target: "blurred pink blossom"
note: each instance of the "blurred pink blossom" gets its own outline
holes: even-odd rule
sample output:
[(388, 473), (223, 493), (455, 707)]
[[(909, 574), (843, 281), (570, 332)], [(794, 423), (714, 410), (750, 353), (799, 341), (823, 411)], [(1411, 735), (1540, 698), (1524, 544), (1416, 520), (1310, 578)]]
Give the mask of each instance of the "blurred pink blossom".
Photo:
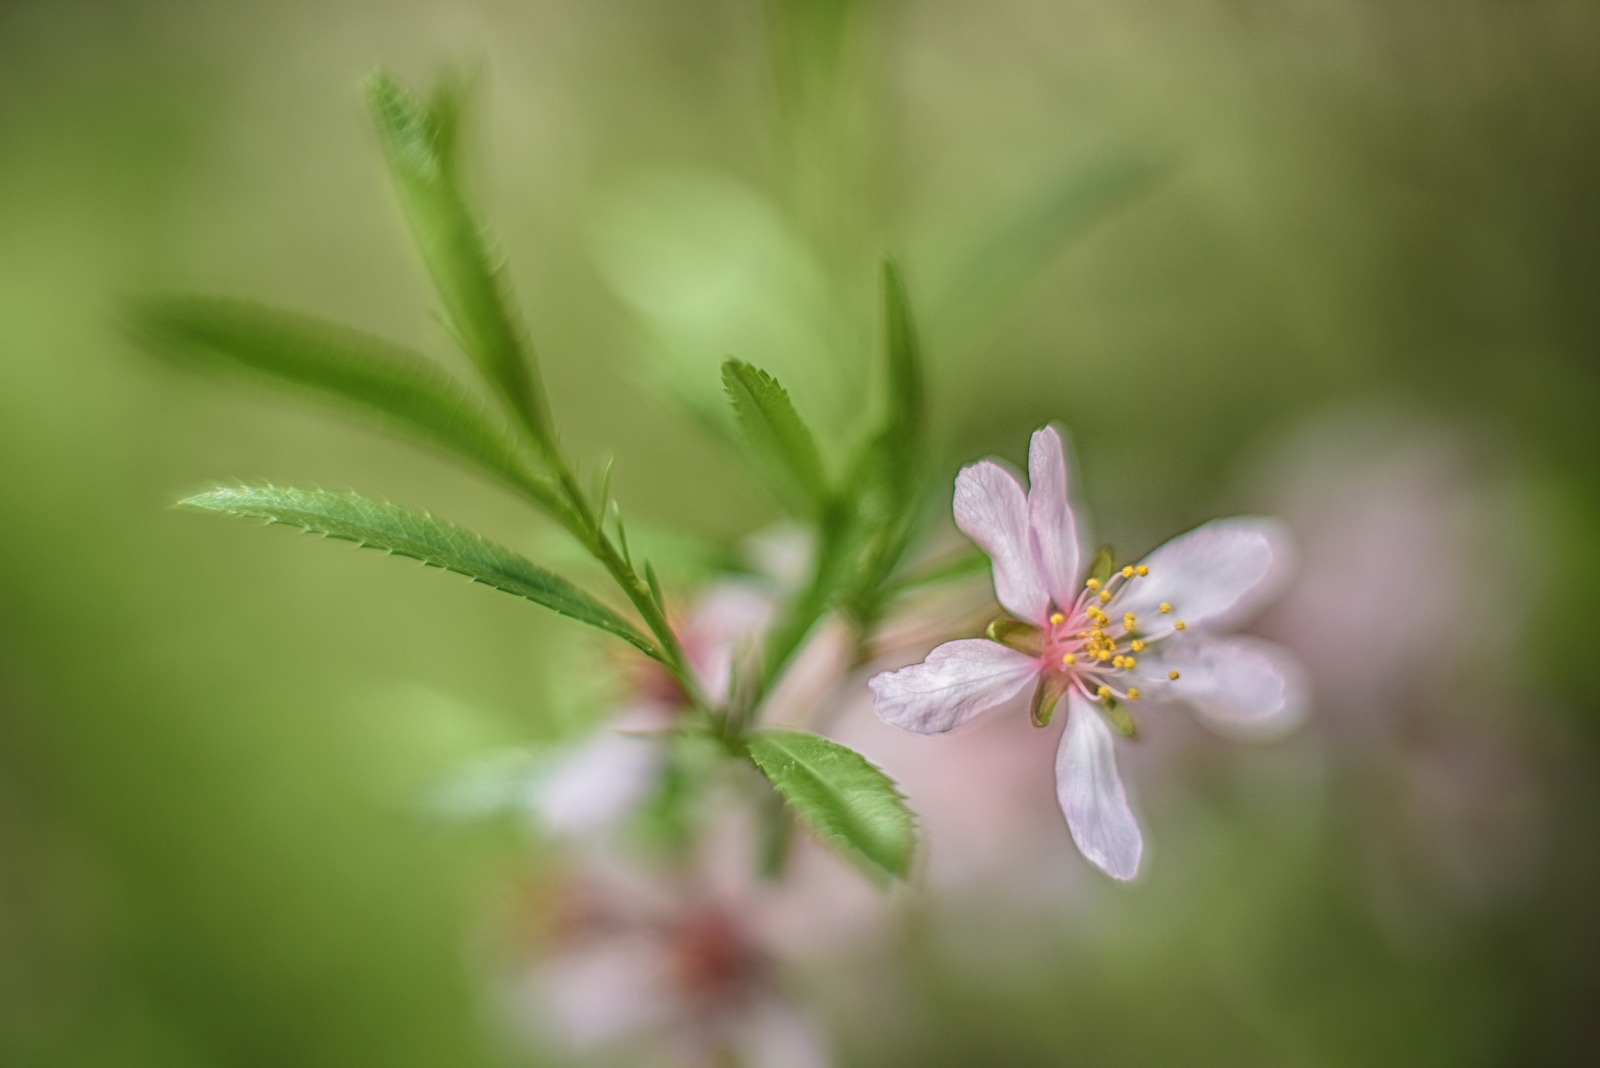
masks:
[(1463, 903), (1490, 904), (1529, 884), (1543, 846), (1543, 794), (1530, 762), (1533, 716), (1512, 673), (1538, 554), (1504, 472), (1484, 443), (1401, 412), (1342, 413), (1311, 424), (1275, 454), (1259, 478), (1258, 494), (1294, 528), (1303, 555), (1299, 580), (1259, 623), (1259, 631), (1295, 649), (1311, 673), (1318, 729), (1333, 746), (1350, 788), (1369, 806), (1367, 843), (1385, 895), (1421, 875)]
[(574, 1053), (622, 1057), (626, 1063), (696, 1068), (735, 1063), (753, 1068), (822, 1068), (832, 1062), (824, 1034), (793, 1000), (786, 983), (786, 965), (842, 952), (882, 917), (882, 898), (813, 842), (799, 843), (782, 881), (758, 878), (753, 832), (748, 822), (737, 816), (716, 821), (687, 863), (664, 865), (587, 850), (539, 908), (542, 946), (511, 988), (512, 1010), (530, 1029)]

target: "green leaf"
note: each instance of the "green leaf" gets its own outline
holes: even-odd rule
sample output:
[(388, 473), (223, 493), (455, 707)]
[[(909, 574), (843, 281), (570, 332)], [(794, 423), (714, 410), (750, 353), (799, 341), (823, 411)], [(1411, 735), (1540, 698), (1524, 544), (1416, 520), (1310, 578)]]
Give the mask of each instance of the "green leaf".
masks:
[(319, 320), (243, 301), (187, 296), (147, 299), (133, 308), (135, 334), (152, 350), (191, 365), (250, 373), (332, 402), (391, 431), (410, 436), (465, 461), (525, 493), (556, 513), (564, 513), (568, 507), (551, 484), (531, 473), (506, 429), (493, 424), (460, 384), (421, 355), (366, 334)]
[(797, 413), (787, 392), (771, 375), (751, 364), (729, 359), (722, 367), (723, 383), (746, 439), (762, 462), (790, 483), (810, 509), (820, 508), (828, 499), (828, 484), (813, 436)]
[(903, 878), (908, 871), (915, 840), (913, 816), (891, 779), (854, 750), (817, 735), (785, 728), (755, 731), (744, 740), (749, 756), (796, 813), (827, 841), (856, 860), (875, 878)]
[(661, 658), (655, 646), (621, 616), (568, 581), (518, 555), (460, 527), (421, 512), (354, 494), (271, 486), (221, 488), (180, 501), (178, 507), (265, 520), (409, 557), (526, 599), (624, 639), (652, 657)]
[(1041, 271), (1060, 250), (1144, 186), (1159, 172), (1154, 163), (1122, 151), (1111, 151), (1080, 162), (1046, 179), (1034, 190), (1003, 199), (1004, 207), (965, 235), (953, 239), (951, 250), (933, 270), (935, 298), (927, 305), (936, 314), (935, 335), (952, 350), (966, 346), (1001, 315), (1015, 296)]
[(888, 409), (883, 430), (883, 448), (890, 467), (889, 475), (893, 480), (910, 479), (915, 475), (925, 404), (920, 346), (903, 280), (895, 264), (886, 259), (883, 266), (888, 392)]
[(544, 398), (534, 365), (532, 348), (511, 303), (502, 270), (460, 187), (456, 156), (462, 92), (447, 84), (426, 105), (421, 103), (381, 70), (368, 81), (368, 96), (393, 181), (412, 232), (459, 342), (541, 445), (548, 449), (554, 447)]

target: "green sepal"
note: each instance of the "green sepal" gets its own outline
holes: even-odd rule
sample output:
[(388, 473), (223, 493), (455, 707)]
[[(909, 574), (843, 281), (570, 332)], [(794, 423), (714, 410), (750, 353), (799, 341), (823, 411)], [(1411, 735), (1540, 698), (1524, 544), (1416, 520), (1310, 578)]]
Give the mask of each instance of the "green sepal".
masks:
[(990, 622), (985, 631), (985, 636), (990, 640), (1034, 657), (1041, 655), (1043, 644), (1042, 630), (1034, 626), (1008, 617), (1003, 617)]
[(819, 735), (788, 729), (763, 729), (748, 734), (743, 741), (748, 756), (800, 819), (804, 820), (822, 839), (858, 864), (868, 875), (879, 881), (906, 877), (915, 846), (914, 818), (893, 781), (856, 751)]
[(1110, 546), (1108, 546), (1098, 549), (1091, 561), (1089, 569), (1089, 577), (1095, 580), (1102, 588), (1112, 575), (1114, 559)]
[(1101, 699), (1101, 712), (1113, 728), (1122, 736), (1128, 738), (1133, 738), (1137, 736), (1137, 726), (1125, 708), (1114, 699), (1109, 696)]
[(355, 494), (270, 486), (221, 488), (179, 501), (177, 507), (263, 520), (273, 524), (284, 524), (417, 560), (526, 599), (621, 638), (652, 657), (662, 659), (662, 653), (628, 621), (571, 582), (474, 533), (425, 513)]
[(1047, 727), (1052, 720), (1054, 711), (1061, 697), (1066, 691), (1069, 685), (1066, 677), (1053, 673), (1043, 673), (1035, 689), (1030, 706), (1030, 719), (1035, 727)]

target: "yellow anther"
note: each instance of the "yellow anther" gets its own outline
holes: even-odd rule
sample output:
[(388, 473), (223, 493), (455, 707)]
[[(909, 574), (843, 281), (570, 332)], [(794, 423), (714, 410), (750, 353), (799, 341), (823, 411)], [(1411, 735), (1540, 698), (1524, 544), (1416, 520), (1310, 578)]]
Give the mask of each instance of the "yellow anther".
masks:
[(1097, 689), (1097, 696), (1103, 699), (1109, 697), (1111, 692), (1108, 686), (1104, 685), (1100, 685)]
[(1139, 640), (1133, 640), (1130, 644), (1131, 649), (1135, 652), (1140, 652), (1144, 650), (1146, 646), (1146, 642)]
[(1067, 653), (1063, 655), (1062, 661), (1064, 666), (1070, 666), (1076, 664), (1076, 656), (1072, 653)]
[(1141, 577), (1148, 576), (1149, 570), (1147, 566), (1143, 565), (1139, 565), (1135, 570), (1137, 575)]
[(1095, 653), (1096, 659), (1100, 661), (1105, 661), (1111, 658), (1111, 653), (1107, 650), (1102, 648)]
[(1124, 566), (1121, 570), (1121, 574), (1124, 579), (1131, 579), (1135, 573), (1135, 569), (1131, 566)]
[(1126, 669), (1132, 669), (1137, 666), (1137, 659), (1131, 656), (1127, 656), (1122, 659), (1124, 660), (1123, 667)]
[(1183, 620), (1177, 620), (1174, 624), (1174, 629), (1179, 631), (1186, 630), (1186, 625)]
[(1127, 690), (1127, 698), (1130, 700), (1138, 700), (1141, 696), (1141, 692), (1136, 686)]
[(1050, 615), (1049, 620), (1051, 624), (1059, 626), (1065, 622), (1065, 616), (1059, 612), (1055, 612)]
[(1131, 612), (1126, 612), (1123, 617), (1123, 622), (1126, 629), (1130, 630), (1134, 629), (1136, 622), (1136, 618), (1135, 614)]
[(1100, 581), (1096, 578), (1091, 577), (1086, 582), (1086, 587), (1091, 590), (1098, 590), (1101, 585)]
[(1180, 678), (1180, 674), (1178, 670), (1175, 669), (1169, 670), (1168, 675), (1169, 680), (1176, 681)]
[(1114, 666), (1120, 669), (1124, 666), (1124, 656), (1118, 655), (1113, 657), (1112, 662)]
[(1162, 614), (1169, 614), (1172, 610), (1171, 604), (1167, 602), (1161, 602), (1158, 607), (1159, 612)]
[(1102, 603), (1106, 603), (1110, 601), (1112, 597), (1111, 591), (1101, 590), (1097, 596)]

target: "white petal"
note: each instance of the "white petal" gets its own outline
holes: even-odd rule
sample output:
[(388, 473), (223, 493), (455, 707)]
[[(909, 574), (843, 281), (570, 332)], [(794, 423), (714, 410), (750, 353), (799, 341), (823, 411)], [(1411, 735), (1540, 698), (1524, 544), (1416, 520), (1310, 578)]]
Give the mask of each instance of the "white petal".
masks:
[(1068, 722), (1058, 750), (1056, 765), (1057, 796), (1075, 842), (1085, 857), (1115, 878), (1128, 881), (1137, 873), (1142, 851), (1142, 835), (1129, 805), (1115, 764), (1112, 733), (1094, 704), (1074, 690), (1068, 694)]
[[(1183, 702), (1191, 706), (1202, 723), (1227, 736), (1254, 739), (1277, 737), (1294, 729), (1303, 720), (1308, 702), (1308, 687), (1302, 667), (1286, 648), (1249, 636), (1211, 637), (1176, 635), (1163, 642), (1158, 655), (1141, 658), (1140, 673), (1149, 679), (1139, 683), (1146, 699)], [(1178, 670), (1179, 680), (1169, 681), (1167, 671)]]
[[(1131, 611), (1137, 618), (1138, 630), (1154, 638), (1171, 632), (1173, 621), (1182, 620), (1188, 625), (1223, 629), (1245, 621), (1278, 593), (1292, 563), (1292, 540), (1286, 527), (1275, 519), (1239, 517), (1212, 521), (1167, 542), (1141, 561), (1150, 574), (1131, 580), (1114, 602), (1113, 619)], [(1162, 602), (1172, 605), (1170, 613), (1159, 613)]]
[(1048, 616), (1050, 593), (1042, 575), (1029, 523), (1027, 498), (1018, 480), (1004, 468), (989, 460), (965, 467), (957, 477), (952, 508), (957, 526), (986, 552), (992, 562), (995, 591), (998, 602), (1018, 618), (1042, 624)]
[(735, 1043), (741, 1054), (738, 1063), (753, 1068), (827, 1068), (834, 1063), (821, 1031), (794, 1007), (772, 995), (767, 995), (746, 1011), (737, 1028)]
[(985, 639), (966, 639), (946, 643), (934, 649), (923, 663), (875, 676), (868, 683), (874, 693), (874, 709), (888, 723), (920, 734), (945, 733), (976, 715), (1017, 696), (1035, 681), (1040, 665), (1040, 660)]
[(672, 1023), (673, 1010), (671, 992), (672, 962), (666, 948), (657, 941), (640, 935), (621, 935), (588, 945), (584, 949), (555, 956), (532, 976), (525, 994), (531, 997), (534, 1016), (556, 1039), (574, 1051), (586, 1051)]
[(727, 700), (734, 659), (740, 652), (758, 648), (762, 635), (771, 622), (775, 604), (772, 595), (748, 583), (725, 581), (712, 585), (700, 599), (683, 629), (682, 642), (690, 663), (707, 695), (714, 701)]
[(663, 744), (659, 737), (622, 733), (606, 728), (568, 753), (543, 775), (536, 778), (526, 800), (531, 811), (552, 833), (573, 837), (586, 836), (614, 827), (635, 805), (643, 801), (660, 781), (664, 759)]
[(1077, 596), (1080, 553), (1076, 524), (1069, 497), (1069, 469), (1061, 436), (1054, 426), (1047, 426), (1033, 434), (1029, 457), (1030, 486), (1027, 497), (1028, 514), (1041, 576), (1057, 606), (1070, 608)]

